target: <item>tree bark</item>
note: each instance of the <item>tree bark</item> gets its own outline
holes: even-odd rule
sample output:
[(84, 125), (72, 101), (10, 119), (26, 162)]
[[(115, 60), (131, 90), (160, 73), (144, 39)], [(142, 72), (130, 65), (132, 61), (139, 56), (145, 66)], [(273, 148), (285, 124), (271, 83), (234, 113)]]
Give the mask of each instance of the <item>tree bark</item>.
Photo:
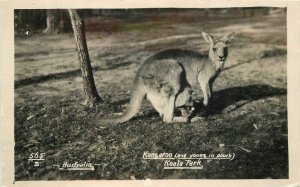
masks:
[(64, 10), (48, 9), (46, 11), (46, 26), (47, 26), (43, 31), (43, 33), (48, 34), (56, 34), (65, 32), (70, 31), (71, 27), (71, 25), (67, 23), (69, 23), (68, 14), (64, 14), (66, 13)]
[(55, 10), (50, 9), (46, 10), (47, 17), (46, 18), (46, 25), (47, 25), (46, 29), (42, 32), (47, 34), (52, 33), (57, 34), (59, 32), (59, 28), (57, 27), (59, 27), (57, 23), (57, 17), (56, 13), (57, 11)]
[(83, 18), (79, 15), (77, 10), (70, 9), (68, 10), (71, 20), (72, 26), (74, 33), (76, 44), (78, 54), (83, 81), (83, 89), (85, 100), (84, 104), (91, 106), (93, 106), (98, 102), (102, 101), (102, 99), (97, 92), (92, 72), (92, 69), (89, 56), (86, 40), (85, 33), (84, 22)]

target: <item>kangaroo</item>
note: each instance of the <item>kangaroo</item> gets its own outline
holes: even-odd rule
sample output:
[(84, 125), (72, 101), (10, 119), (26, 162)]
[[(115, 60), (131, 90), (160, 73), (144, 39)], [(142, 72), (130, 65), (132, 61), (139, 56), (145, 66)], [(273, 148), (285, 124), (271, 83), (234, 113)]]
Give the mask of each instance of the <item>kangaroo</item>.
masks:
[(142, 64), (138, 70), (134, 80), (131, 98), (129, 105), (125, 112), (120, 116), (109, 118), (101, 118), (96, 121), (103, 123), (121, 123), (129, 120), (136, 115), (145, 96), (151, 103), (155, 109), (160, 115), (165, 123), (180, 122), (188, 122), (190, 113), (186, 116), (174, 116), (174, 109), (178, 107), (187, 106), (193, 107), (193, 102), (191, 97), (192, 93), (192, 85), (200, 85), (204, 97), (203, 104), (206, 108), (209, 106), (213, 90), (212, 89), (212, 84), (222, 70), (225, 61), (228, 55), (228, 45), (234, 33), (227, 34), (222, 38), (217, 40), (212, 36), (202, 31), (202, 34), (205, 40), (210, 46), (208, 55), (188, 50), (172, 49), (161, 51), (147, 58)]

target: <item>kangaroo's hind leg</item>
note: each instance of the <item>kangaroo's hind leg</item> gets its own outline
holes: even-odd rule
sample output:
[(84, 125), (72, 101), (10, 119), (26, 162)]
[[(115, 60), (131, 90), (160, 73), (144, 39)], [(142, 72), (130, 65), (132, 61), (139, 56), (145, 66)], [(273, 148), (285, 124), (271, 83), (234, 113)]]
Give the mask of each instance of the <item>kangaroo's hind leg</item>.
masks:
[(175, 103), (175, 94), (166, 93), (166, 91), (165, 90), (161, 90), (161, 92), (155, 92), (155, 91), (148, 93), (147, 98), (151, 103), (156, 110), (160, 115), (162, 118), (163, 116), (163, 121), (167, 123), (171, 123), (173, 118), (174, 109)]
[(165, 104), (163, 116), (163, 121), (166, 123), (172, 123), (173, 121), (174, 112), (175, 100), (175, 95), (171, 95), (170, 97), (166, 97), (165, 100)]
[(188, 90), (184, 91), (179, 94), (166, 95), (163, 100), (163, 104), (164, 102), (165, 104), (163, 115), (163, 121), (166, 123), (174, 123), (178, 122), (181, 123), (188, 122), (188, 116), (181, 116), (175, 117), (174, 114), (174, 108), (179, 105), (180, 106), (181, 106), (187, 103), (188, 100), (189, 102), (190, 97), (189, 93), (191, 92)]
[(162, 118), (163, 117), (165, 102), (161, 94), (156, 91), (152, 91), (147, 93), (147, 98), (151, 103), (154, 108), (159, 114)]
[(163, 121), (166, 123), (177, 123), (175, 122), (183, 123), (188, 121), (188, 117), (174, 117), (174, 113), (175, 103), (176, 96), (175, 94), (168, 97), (163, 97), (165, 98), (161, 101), (164, 103), (165, 103), (163, 115)]
[(150, 88), (149, 92), (147, 92), (147, 97), (150, 101), (155, 109), (159, 112), (162, 117), (164, 122), (169, 123), (173, 122), (175, 103), (176, 98), (178, 94), (179, 94), (183, 87), (181, 86), (186, 86), (184, 82), (182, 82), (184, 74), (184, 70), (180, 64), (180, 63), (174, 60), (157, 60), (152, 62), (148, 64), (147, 68), (145, 68), (145, 72), (140, 72), (145, 75), (141, 77), (144, 83), (144, 84)]

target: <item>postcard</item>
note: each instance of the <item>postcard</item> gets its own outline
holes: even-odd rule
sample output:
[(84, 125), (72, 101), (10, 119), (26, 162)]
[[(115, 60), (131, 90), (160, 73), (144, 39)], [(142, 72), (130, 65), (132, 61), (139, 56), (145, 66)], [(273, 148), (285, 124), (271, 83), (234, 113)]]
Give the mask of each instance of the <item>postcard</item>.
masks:
[(180, 186), (184, 185), (225, 186), (300, 186), (299, 153), (299, 126), (298, 122), (299, 98), (299, 28), (299, 2), (287, 1), (156, 1), (90, 1), (60, 1), (47, 2), (33, 0), (24, 2), (15, 0), (1, 2), (1, 110), (2, 186), (86, 186)]

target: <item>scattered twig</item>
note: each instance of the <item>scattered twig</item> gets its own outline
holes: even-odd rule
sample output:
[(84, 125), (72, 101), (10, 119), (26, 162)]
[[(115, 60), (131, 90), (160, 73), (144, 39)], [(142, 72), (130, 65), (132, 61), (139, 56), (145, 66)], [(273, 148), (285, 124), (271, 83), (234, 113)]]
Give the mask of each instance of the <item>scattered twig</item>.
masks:
[(243, 146), (238, 146), (240, 149), (244, 151), (250, 153), (248, 152), (253, 152), (251, 150), (241, 147)]

